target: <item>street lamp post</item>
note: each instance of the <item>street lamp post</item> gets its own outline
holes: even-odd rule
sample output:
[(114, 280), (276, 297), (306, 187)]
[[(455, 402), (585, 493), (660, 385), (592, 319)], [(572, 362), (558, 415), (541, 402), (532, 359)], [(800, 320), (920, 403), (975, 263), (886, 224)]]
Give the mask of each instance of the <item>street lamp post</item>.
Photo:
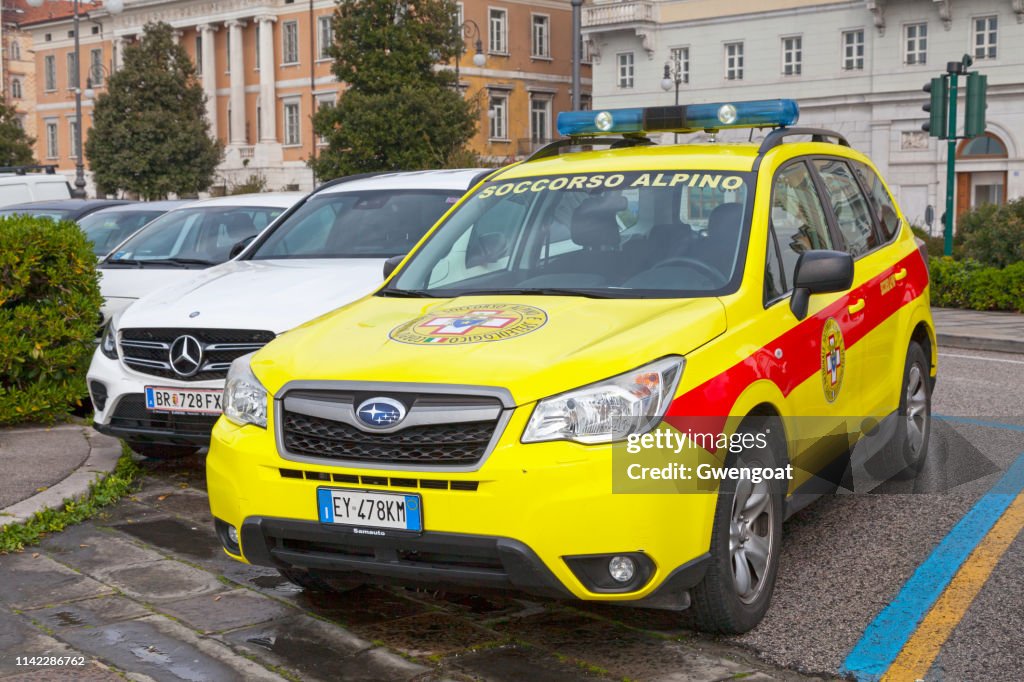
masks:
[[(661, 86), (663, 90), (667, 92), (674, 87), (675, 95), (674, 101), (675, 105), (679, 106), (679, 96), (680, 86), (683, 81), (683, 76), (679, 56), (675, 55), (674, 57), (665, 63), (663, 79), (661, 81)], [(674, 133), (674, 141), (678, 143), (678, 133)]]
[[(86, 198), (85, 190), (86, 186), (83, 147), (84, 130), (82, 112), (82, 89), (80, 85), (81, 60), (80, 39), (80, 0), (73, 0), (74, 62), (75, 66), (73, 83), (68, 84), (74, 88), (75, 104), (75, 117), (77, 128), (77, 134), (75, 138), (76, 170), (74, 198)], [(123, 0), (107, 0), (104, 4), (104, 9), (113, 14), (119, 14), (123, 9)], [(29, 5), (36, 8), (41, 7), (46, 0), (26, 0)]]
[(581, 50), (581, 7), (584, 0), (571, 0), (572, 12), (571, 16), (572, 30), (572, 62), (571, 83), (572, 95), (571, 104), (572, 110), (577, 111), (581, 109), (581, 83), (580, 72), (582, 55)]
[(457, 50), (455, 65), (456, 87), (459, 88), (460, 76), (460, 63), (464, 48), (464, 39), (473, 39), (475, 36), (475, 53), (473, 57), (473, 63), (476, 67), (481, 68), (486, 65), (486, 58), (483, 52), (483, 48), (480, 30), (478, 25), (475, 21), (467, 19), (461, 24), (457, 28), (460, 34), (459, 44)]

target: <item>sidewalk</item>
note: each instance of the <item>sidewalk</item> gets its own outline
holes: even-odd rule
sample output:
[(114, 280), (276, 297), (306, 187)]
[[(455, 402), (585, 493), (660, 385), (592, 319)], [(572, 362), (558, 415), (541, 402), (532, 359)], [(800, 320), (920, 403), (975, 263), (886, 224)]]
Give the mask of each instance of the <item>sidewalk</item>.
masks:
[(92, 428), (79, 424), (58, 424), (50, 426), (29, 426), (0, 429), (0, 460), (3, 466), (3, 476), (0, 480), (0, 527), (25, 521), (38, 511), (59, 506), (66, 499), (83, 495), (96, 478), (113, 470), (121, 454), (121, 446), (117, 440), (97, 433)]
[(1006, 312), (993, 312), (938, 308), (932, 308), (936, 329), (939, 348), (945, 347), (1014, 353), (1024, 353), (1024, 315)]

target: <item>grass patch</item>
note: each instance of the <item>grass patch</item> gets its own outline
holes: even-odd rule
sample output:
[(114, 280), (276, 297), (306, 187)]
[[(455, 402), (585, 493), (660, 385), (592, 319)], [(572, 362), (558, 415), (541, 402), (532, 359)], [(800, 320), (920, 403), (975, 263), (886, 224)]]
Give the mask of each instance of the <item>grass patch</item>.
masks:
[(26, 546), (36, 544), (49, 534), (59, 532), (72, 525), (79, 523), (96, 515), (104, 508), (115, 503), (137, 489), (137, 480), (140, 470), (126, 448), (112, 473), (91, 484), (86, 494), (81, 498), (65, 500), (60, 507), (37, 512), (27, 521), (21, 524), (11, 524), (0, 529), (0, 554), (22, 551)]

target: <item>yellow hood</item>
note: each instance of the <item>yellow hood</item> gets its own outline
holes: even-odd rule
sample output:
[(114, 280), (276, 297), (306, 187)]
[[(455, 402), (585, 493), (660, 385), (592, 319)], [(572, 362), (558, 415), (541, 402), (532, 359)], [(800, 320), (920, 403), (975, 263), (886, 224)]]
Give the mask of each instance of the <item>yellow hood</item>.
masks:
[(517, 406), (633, 369), (665, 355), (688, 353), (726, 331), (726, 314), (718, 298), (626, 300), (552, 296), (478, 296), (449, 299), (404, 299), (371, 296), (306, 324), (280, 337), (257, 354), (252, 363), (253, 371), (269, 391), (276, 394), (286, 382), (300, 380), (336, 380), (454, 384), (502, 387), (510, 391)]

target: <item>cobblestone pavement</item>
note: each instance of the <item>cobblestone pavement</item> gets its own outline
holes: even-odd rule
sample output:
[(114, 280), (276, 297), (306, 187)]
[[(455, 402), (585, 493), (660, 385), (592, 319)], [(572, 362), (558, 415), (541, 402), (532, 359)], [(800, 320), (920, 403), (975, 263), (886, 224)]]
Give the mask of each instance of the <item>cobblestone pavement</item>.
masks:
[[(158, 680), (377, 680), (535, 682), (587, 679), (680, 681), (689, 680), (808, 680), (795, 672), (773, 668), (737, 647), (700, 637), (683, 628), (680, 614), (543, 601), (517, 594), (494, 596), (448, 594), (365, 586), (337, 596), (307, 593), (280, 578), (274, 570), (240, 564), (224, 556), (213, 532), (205, 495), (201, 460), (179, 464), (146, 462), (142, 490), (100, 518), (67, 530), (22, 553), (0, 557), (0, 678), (43, 680), (153, 679)], [(81, 657), (49, 665), (19, 665), (18, 657)]]

